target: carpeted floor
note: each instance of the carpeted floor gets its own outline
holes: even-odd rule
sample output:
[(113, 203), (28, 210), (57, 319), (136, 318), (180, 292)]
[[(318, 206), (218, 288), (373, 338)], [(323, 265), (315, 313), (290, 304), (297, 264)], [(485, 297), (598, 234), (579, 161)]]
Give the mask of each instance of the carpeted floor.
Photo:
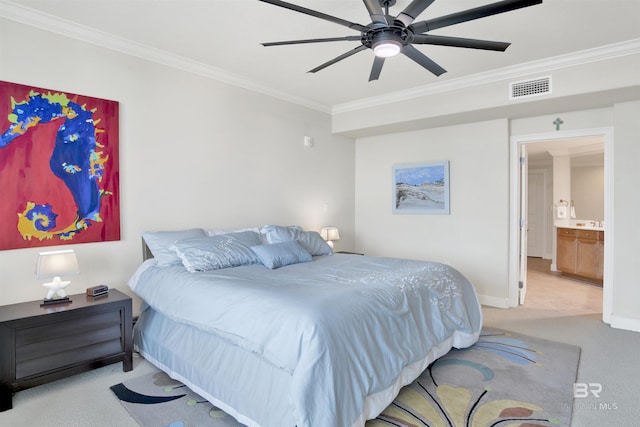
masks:
[[(507, 332), (502, 330), (486, 328), (478, 343), (469, 349), (454, 350), (431, 366), (412, 384), (404, 388), (396, 399), (378, 418), (367, 423), (367, 427), (434, 425), (464, 425), (468, 426), (511, 425), (516, 422), (531, 426), (569, 426), (573, 401), (573, 386), (576, 376), (580, 351), (579, 347)], [(112, 390), (129, 413), (143, 427), (160, 426), (179, 427), (200, 426), (223, 427), (240, 427), (235, 420), (162, 372), (158, 371), (112, 386)]]

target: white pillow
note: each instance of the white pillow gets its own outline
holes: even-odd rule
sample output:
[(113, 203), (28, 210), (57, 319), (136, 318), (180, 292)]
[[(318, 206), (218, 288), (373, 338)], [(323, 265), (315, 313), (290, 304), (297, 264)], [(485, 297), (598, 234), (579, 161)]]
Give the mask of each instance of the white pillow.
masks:
[(199, 237), (206, 237), (206, 232), (200, 228), (196, 228), (179, 231), (169, 231), (143, 232), (142, 235), (144, 240), (151, 252), (158, 265), (163, 266), (181, 264), (181, 261), (174, 251), (168, 249), (177, 240)]
[(249, 228), (233, 229), (217, 229), (207, 230), (207, 234), (210, 236), (214, 236), (232, 233), (236, 233), (240, 232), (251, 231), (258, 233), (260, 233), (260, 228), (258, 227), (247, 227)]
[(177, 255), (186, 269), (191, 272), (199, 272), (259, 263), (260, 261), (250, 248), (261, 243), (259, 233), (251, 231), (228, 233), (216, 236), (208, 236), (181, 240), (177, 241), (170, 247)]
[(271, 244), (285, 242), (289, 241), (296, 240), (299, 235), (302, 231), (302, 228), (298, 226), (289, 226), (265, 225), (259, 230), (264, 234), (266, 238), (267, 243)]
[(290, 241), (298, 241), (306, 251), (308, 251), (312, 256), (329, 255), (334, 254), (332, 249), (316, 231), (303, 231), (301, 227), (297, 226), (288, 226), (266, 225), (259, 230), (265, 235), (267, 243), (272, 244)]

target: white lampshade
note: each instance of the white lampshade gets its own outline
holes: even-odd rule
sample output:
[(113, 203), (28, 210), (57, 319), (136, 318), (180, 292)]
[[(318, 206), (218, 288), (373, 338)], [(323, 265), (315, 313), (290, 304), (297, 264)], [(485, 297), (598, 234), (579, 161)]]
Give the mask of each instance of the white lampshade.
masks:
[(323, 239), (329, 244), (329, 246), (333, 247), (333, 243), (332, 241), (341, 239), (340, 238), (339, 231), (337, 227), (325, 227), (321, 229), (320, 234)]
[(40, 252), (36, 267), (36, 279), (53, 278), (51, 282), (41, 285), (49, 290), (42, 305), (47, 305), (52, 303), (71, 302), (64, 289), (71, 283), (68, 281), (62, 281), (60, 276), (65, 276), (79, 274), (79, 268), (76, 256), (73, 250), (63, 250), (59, 251)]
[(60, 276), (65, 276), (79, 274), (80, 272), (76, 256), (74, 250), (62, 250), (58, 251), (52, 251), (39, 253), (36, 269), (36, 279), (42, 279)]

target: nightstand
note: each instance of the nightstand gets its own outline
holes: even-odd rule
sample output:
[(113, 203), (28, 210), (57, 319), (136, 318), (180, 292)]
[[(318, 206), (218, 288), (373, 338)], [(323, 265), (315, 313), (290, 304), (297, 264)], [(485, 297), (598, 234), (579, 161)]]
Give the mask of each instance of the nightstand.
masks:
[(15, 392), (110, 364), (122, 361), (124, 372), (132, 370), (132, 299), (118, 290), (110, 289), (108, 294), (97, 297), (90, 297), (83, 294), (70, 295), (73, 303), (40, 307), (43, 300), (0, 306), (0, 411), (12, 409), (12, 396)]

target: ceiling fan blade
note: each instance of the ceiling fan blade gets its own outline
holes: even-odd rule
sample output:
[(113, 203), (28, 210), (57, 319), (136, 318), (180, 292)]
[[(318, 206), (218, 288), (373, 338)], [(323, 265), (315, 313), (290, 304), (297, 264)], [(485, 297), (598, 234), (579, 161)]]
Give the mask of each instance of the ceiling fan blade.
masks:
[(262, 43), (263, 46), (267, 47), (271, 46), (292, 45), (296, 44), (319, 43), (323, 42), (346, 41), (360, 41), (362, 36), (346, 36), (344, 37), (321, 38), (317, 39), (309, 39), (286, 41), (274, 42)]
[(376, 23), (380, 23), (385, 25), (389, 25), (388, 24), (386, 17), (379, 0), (363, 0), (372, 20), (372, 22)]
[(542, 3), (542, 0), (505, 0), (459, 12), (428, 20), (418, 22), (411, 25), (410, 28), (415, 34), (419, 34), (445, 27), (468, 21), (486, 17), (493, 15), (511, 11), (530, 6)]
[(360, 24), (355, 23), (336, 17), (313, 10), (300, 6), (282, 1), (276, 0), (258, 0), (260, 1), (285, 8), (331, 22), (353, 29), (360, 31), (365, 31), (369, 28)]
[(366, 46), (362, 45), (337, 57), (329, 61), (324, 63), (317, 67), (309, 71), (310, 73), (314, 73), (336, 63), (361, 51), (368, 49)]
[(402, 53), (435, 75), (439, 76), (447, 71), (411, 45), (407, 45), (402, 49)]
[(423, 12), (436, 0), (413, 0), (397, 17), (397, 19), (404, 23), (405, 26), (408, 26)]
[(369, 79), (369, 81), (378, 80), (379, 77), (383, 66), (384, 64), (385, 58), (375, 56), (374, 62), (371, 71)]
[(484, 40), (432, 35), (421, 34), (414, 36), (413, 41), (414, 44), (424, 44), (448, 46), (457, 47), (478, 49), (498, 51), (505, 51), (510, 45), (511, 43)]

